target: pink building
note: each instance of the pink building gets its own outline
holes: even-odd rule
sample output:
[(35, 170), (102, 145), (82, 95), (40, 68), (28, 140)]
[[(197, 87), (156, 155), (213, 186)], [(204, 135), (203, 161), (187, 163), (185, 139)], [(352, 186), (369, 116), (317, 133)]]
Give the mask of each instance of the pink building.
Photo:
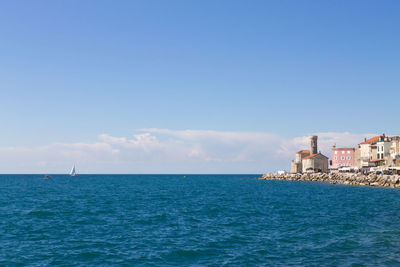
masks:
[(334, 145), (332, 148), (332, 164), (331, 168), (333, 169), (337, 169), (343, 167), (354, 167), (354, 156), (355, 148), (338, 148)]

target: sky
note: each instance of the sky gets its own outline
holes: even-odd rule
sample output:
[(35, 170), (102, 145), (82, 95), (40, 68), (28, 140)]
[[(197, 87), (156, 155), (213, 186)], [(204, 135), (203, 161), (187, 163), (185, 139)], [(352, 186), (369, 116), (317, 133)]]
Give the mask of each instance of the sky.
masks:
[(285, 1), (248, 1), (228, 0), (212, 1), (162, 0), (124, 1), (81, 0), (59, 1), (31, 1), (9, 0), (0, 3), (0, 173), (64, 173), (75, 163), (80, 173), (258, 173), (288, 168), (296, 150), (308, 147), (307, 135), (319, 134), (321, 151), (330, 156), (330, 146), (355, 146), (366, 137), (382, 133), (400, 135), (398, 124), (400, 96), (400, 1), (377, 1)]

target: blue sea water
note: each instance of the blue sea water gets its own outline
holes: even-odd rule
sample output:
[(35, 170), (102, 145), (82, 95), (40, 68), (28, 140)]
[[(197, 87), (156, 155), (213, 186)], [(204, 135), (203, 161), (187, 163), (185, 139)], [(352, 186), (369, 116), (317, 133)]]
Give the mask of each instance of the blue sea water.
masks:
[(107, 266), (111, 265), (132, 266), (323, 266), (344, 266), (377, 265), (396, 266), (400, 265), (400, 189), (345, 186), (306, 182), (265, 181), (255, 180), (256, 175), (185, 175), (131, 175), (83, 175), (76, 177), (57, 175), (47, 181), (42, 175), (0, 175), (0, 266)]

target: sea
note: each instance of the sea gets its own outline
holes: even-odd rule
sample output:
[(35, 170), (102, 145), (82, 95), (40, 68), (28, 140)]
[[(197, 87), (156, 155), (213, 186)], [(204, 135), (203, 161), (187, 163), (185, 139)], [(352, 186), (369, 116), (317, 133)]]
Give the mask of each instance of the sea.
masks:
[(297, 182), (256, 180), (260, 175), (183, 175), (81, 175), (75, 178), (64, 175), (53, 175), (51, 179), (44, 179), (44, 175), (0, 175), (0, 266), (400, 266), (400, 189), (335, 185), (317, 182)]

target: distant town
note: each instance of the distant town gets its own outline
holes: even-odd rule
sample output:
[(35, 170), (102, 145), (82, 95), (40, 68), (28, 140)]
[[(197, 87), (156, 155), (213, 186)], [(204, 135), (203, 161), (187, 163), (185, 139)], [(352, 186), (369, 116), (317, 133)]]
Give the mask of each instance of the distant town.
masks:
[(384, 134), (365, 139), (355, 147), (338, 147), (333, 144), (331, 160), (320, 152), (318, 150), (318, 136), (310, 136), (310, 150), (301, 150), (296, 153), (296, 157), (291, 164), (291, 173), (320, 172), (359, 172), (368, 173), (372, 172), (391, 173), (396, 174), (400, 173), (400, 136), (387, 136)]

